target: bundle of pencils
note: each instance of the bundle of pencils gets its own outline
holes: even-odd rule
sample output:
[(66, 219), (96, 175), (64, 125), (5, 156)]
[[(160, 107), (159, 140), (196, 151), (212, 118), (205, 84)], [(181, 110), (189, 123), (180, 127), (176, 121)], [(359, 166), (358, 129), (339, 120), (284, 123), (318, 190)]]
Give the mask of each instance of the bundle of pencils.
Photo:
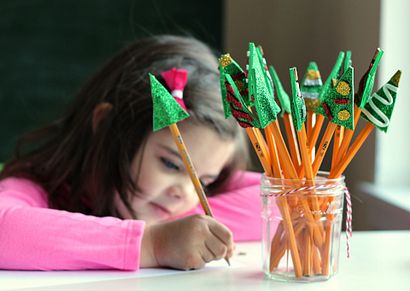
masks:
[[(272, 238), (270, 250), (270, 271), (274, 272), (285, 254), (291, 254), (295, 277), (322, 275), (328, 276), (330, 265), (329, 259), (331, 239), (333, 214), (327, 211), (333, 202), (334, 195), (316, 195), (315, 181), (326, 153), (333, 138), (332, 166), (327, 179), (334, 179), (340, 177), (375, 126), (384, 131), (388, 128), (397, 93), (401, 72), (397, 71), (385, 85), (372, 95), (376, 71), (383, 53), (382, 49), (377, 49), (368, 69), (361, 79), (357, 90), (354, 95), (354, 70), (352, 66), (350, 51), (339, 53), (336, 63), (323, 85), (317, 64), (311, 61), (299, 88), (297, 72), (296, 68), (289, 68), (292, 93), (290, 98), (284, 89), (273, 66), (268, 67), (261, 48), (249, 43), (247, 71), (243, 70), (228, 53), (219, 58), (221, 87), (225, 114), (228, 119), (232, 114), (246, 131), (264, 170), (267, 177), (277, 178), (283, 181), (291, 181), (292, 187), (306, 190), (297, 192), (299, 196), (291, 195), (278, 195), (276, 199), (282, 218)], [(360, 115), (365, 122), (365, 126), (352, 141)], [(316, 145), (326, 119), (327, 123), (317, 148)], [(286, 134), (286, 143), (281, 130), (281, 122)], [(289, 185), (282, 184), (284, 191)], [(320, 220), (325, 213), (326, 221)]]

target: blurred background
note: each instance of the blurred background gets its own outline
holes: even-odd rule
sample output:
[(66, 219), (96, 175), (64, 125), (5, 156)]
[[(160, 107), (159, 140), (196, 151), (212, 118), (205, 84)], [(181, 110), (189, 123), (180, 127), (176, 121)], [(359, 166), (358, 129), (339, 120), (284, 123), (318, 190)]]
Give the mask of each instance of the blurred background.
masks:
[[(249, 40), (262, 45), (268, 62), (274, 65), (289, 94), (288, 67), (297, 66), (300, 76), (304, 72), (309, 62), (313, 60), (318, 64), (323, 80), (328, 76), (340, 50), (351, 50), (356, 84), (367, 69), (376, 48), (381, 47), (385, 52), (378, 71), (375, 90), (388, 81), (398, 68), (403, 72), (394, 114), (387, 134), (376, 132), (370, 136), (345, 173), (347, 182), (353, 198), (353, 229), (410, 229), (410, 132), (407, 124), (410, 107), (410, 60), (407, 55), (410, 50), (410, 19), (406, 12), (410, 10), (410, 2), (403, 0), (326, 1), (264, 0), (209, 0), (205, 1), (171, 0), (140, 1), (134, 0), (111, 1), (107, 0), (58, 1), (45, 0), (1, 0), (0, 5), (0, 115), (0, 161), (6, 161), (12, 154), (17, 137), (28, 130), (41, 126), (59, 115), (86, 79), (114, 53), (134, 39), (148, 35), (168, 33), (194, 36), (212, 46), (217, 53), (228, 52), (244, 67), (246, 63), (246, 51)], [(262, 170), (254, 155), (252, 170)], [(329, 168), (329, 161), (324, 161), (324, 168)]]

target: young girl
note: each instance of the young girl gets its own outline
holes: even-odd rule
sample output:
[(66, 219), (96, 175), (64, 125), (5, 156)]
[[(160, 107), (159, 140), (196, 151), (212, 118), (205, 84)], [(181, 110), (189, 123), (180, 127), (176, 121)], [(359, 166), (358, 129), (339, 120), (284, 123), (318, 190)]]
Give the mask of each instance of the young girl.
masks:
[[(232, 256), (235, 241), (260, 239), (259, 174), (237, 171), (246, 161), (246, 143), (241, 130), (233, 119), (225, 120), (220, 98), (218, 67), (216, 58), (206, 45), (194, 39), (174, 36), (159, 36), (142, 39), (131, 44), (108, 62), (81, 90), (66, 114), (46, 127), (26, 135), (19, 142), (15, 158), (7, 163), (0, 176), (0, 269), (49, 270), (107, 269), (137, 270), (141, 267), (170, 267), (184, 269), (201, 268), (206, 262)], [(207, 191), (215, 219), (203, 215), (192, 183), (179, 155), (168, 128), (152, 133), (153, 112), (148, 73), (152, 73), (165, 84), (160, 74), (174, 67), (188, 70), (188, 82), (183, 92), (183, 100), (191, 117), (178, 124), (198, 174)]]

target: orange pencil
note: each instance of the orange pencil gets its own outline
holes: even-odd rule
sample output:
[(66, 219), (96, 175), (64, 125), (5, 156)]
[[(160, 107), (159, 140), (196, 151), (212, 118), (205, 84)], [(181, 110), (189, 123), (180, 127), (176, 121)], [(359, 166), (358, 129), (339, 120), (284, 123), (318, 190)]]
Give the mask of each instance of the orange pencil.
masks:
[(316, 122), (314, 127), (313, 127), (311, 135), (308, 142), (308, 145), (310, 153), (312, 153), (314, 149), (318, 138), (323, 124), (325, 118), (324, 116), (320, 114), (316, 114)]
[(275, 120), (275, 121), (268, 125), (269, 128), (270, 126), (271, 131), (273, 134), (278, 153), (278, 155), (282, 158), (283, 166), (282, 164), (284, 177), (288, 179), (297, 179), (297, 172), (287, 149), (281, 133), (279, 125), (277, 120)]
[(320, 144), (313, 163), (313, 175), (316, 176), (318, 172), (324, 157), (328, 149), (330, 143), (332, 139), (334, 131), (335, 131), (337, 126), (335, 123), (329, 122), (327, 127), (324, 133)]
[(345, 128), (341, 126), (338, 126), (334, 135), (333, 149), (332, 154), (332, 159), (331, 168), (332, 168), (337, 165), (338, 159), (338, 153), (341, 143), (343, 140), (344, 134), (344, 130)]
[(309, 138), (312, 132), (313, 128), (313, 116), (316, 114), (313, 111), (309, 110), (307, 111), (306, 126), (307, 136), (309, 140)]
[(283, 116), (284, 125), (286, 133), (288, 143), (291, 157), (293, 162), (294, 167), (299, 171), (299, 170), (301, 166), (301, 160), (295, 132), (294, 126), (291, 118), (292, 118), (290, 114), (286, 112), (285, 112)]
[(246, 127), (246, 131), (251, 142), (258, 157), (265, 172), (267, 176), (272, 177), (272, 168), (270, 162), (269, 155), (265, 145), (264, 143), (265, 142), (260, 140), (260, 136), (256, 133), (255, 129), (251, 127)]
[(361, 147), (367, 138), (374, 128), (374, 126), (372, 123), (368, 122), (361, 132), (359, 134), (354, 142), (345, 155), (341, 159), (334, 169), (331, 170), (329, 177), (329, 179), (332, 179), (340, 177), (340, 176), (347, 167), (355, 155)]
[(272, 167), (273, 172), (273, 176), (277, 178), (283, 178), (283, 175), (281, 170), (280, 163), (277, 150), (276, 143), (274, 139), (273, 134), (271, 130), (271, 127), (267, 126), (265, 129), (265, 134), (267, 141), (270, 155), (270, 159)]
[[(314, 186), (314, 178), (310, 153), (307, 145), (307, 141), (305, 125), (303, 122), (303, 116), (298, 116), (294, 119), (297, 123), (297, 133), (299, 145), (299, 149), (301, 154), (302, 160), (302, 166), (306, 174), (306, 177), (310, 186)], [(323, 235), (322, 237), (323, 230), (318, 224), (318, 223), (314, 217), (306, 199), (300, 199), (305, 212), (306, 217), (311, 223), (310, 228), (312, 236), (313, 234), (314, 241), (317, 246), (321, 246), (323, 242)], [(299, 114), (300, 98), (302, 101), (304, 107), (303, 99), (301, 95), (298, 86), (297, 79), (297, 73), (296, 68), (289, 68), (293, 95), (292, 101), (293, 107), (292, 109), (295, 114)], [(316, 195), (313, 195), (313, 209), (316, 214), (318, 212), (314, 210), (319, 210), (319, 206), (318, 201)], [(318, 215), (314, 216), (319, 219)]]

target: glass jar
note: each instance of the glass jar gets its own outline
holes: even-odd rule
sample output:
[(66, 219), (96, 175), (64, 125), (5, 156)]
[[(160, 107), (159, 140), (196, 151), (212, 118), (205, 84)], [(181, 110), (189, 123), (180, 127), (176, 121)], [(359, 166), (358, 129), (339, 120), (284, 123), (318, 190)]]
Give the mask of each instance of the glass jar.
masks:
[(273, 178), (262, 175), (261, 188), (263, 230), (262, 247), (263, 267), (266, 277), (274, 280), (306, 282), (327, 280), (338, 271), (339, 250), (345, 185), (343, 177), (335, 179), (327, 179), (329, 172), (319, 172), (315, 180), (297, 180)]

